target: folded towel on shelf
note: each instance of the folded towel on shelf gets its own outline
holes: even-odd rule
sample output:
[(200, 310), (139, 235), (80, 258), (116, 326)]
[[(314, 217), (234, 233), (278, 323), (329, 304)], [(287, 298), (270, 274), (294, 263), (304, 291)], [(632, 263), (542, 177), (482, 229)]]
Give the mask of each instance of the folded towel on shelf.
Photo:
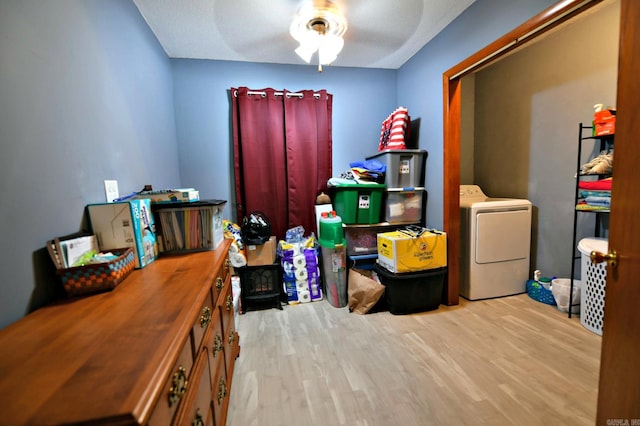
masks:
[(592, 190), (611, 190), (612, 186), (612, 178), (607, 178), (594, 181), (580, 181), (578, 185), (579, 189)]
[(576, 210), (585, 211), (609, 211), (610, 207), (609, 206), (605, 206), (588, 204), (585, 202), (581, 202), (576, 205)]
[(585, 201), (588, 205), (599, 206), (604, 206), (609, 207), (611, 202), (611, 197), (604, 197), (590, 196), (585, 199)]
[(595, 191), (583, 190), (579, 192), (579, 197), (581, 198), (585, 198), (590, 196), (603, 197), (611, 197), (611, 191), (603, 191), (605, 190), (599, 191)]

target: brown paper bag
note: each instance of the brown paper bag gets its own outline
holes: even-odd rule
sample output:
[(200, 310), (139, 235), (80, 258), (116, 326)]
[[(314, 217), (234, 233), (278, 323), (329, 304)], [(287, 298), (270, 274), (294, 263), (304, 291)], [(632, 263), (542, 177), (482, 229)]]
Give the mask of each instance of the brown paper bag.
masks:
[(380, 299), (385, 289), (384, 285), (371, 278), (371, 271), (352, 268), (349, 270), (348, 285), (348, 304), (350, 312), (355, 312), (359, 314), (366, 314)]

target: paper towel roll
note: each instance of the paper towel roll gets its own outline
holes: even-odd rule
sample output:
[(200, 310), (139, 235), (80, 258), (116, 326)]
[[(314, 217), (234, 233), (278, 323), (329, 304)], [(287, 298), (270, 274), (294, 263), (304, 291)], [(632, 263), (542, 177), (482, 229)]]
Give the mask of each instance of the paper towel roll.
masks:
[(309, 277), (306, 282), (307, 282), (310, 288), (313, 286), (317, 287), (320, 286), (320, 283), (317, 277), (312, 277), (310, 274)]
[(241, 253), (237, 253), (233, 254), (229, 254), (229, 258), (230, 262), (233, 267), (238, 268), (246, 266), (247, 262), (246, 257)]
[(294, 257), (299, 255), (301, 254), (300, 247), (298, 244), (294, 243), (293, 246), (293, 253)]
[(286, 250), (282, 250), (281, 257), (283, 260), (292, 261), (292, 260), (294, 256), (294, 250), (292, 249), (284, 249)]
[(307, 282), (305, 281), (296, 281), (296, 289), (298, 292), (303, 291), (309, 291), (309, 286)]
[(298, 298), (299, 302), (304, 303), (311, 302), (311, 296), (309, 291), (308, 290), (306, 291), (299, 291), (298, 294)]
[(295, 269), (295, 273), (296, 281), (306, 281), (308, 277), (308, 273), (306, 269)]
[(308, 265), (307, 270), (308, 276), (308, 280), (309, 282), (318, 280), (320, 275), (319, 267), (315, 266), (316, 267), (309, 267)]
[(305, 249), (304, 252), (305, 259), (308, 265), (312, 265), (310, 264), (316, 265), (317, 263), (317, 257), (314, 250), (312, 249)]
[(320, 287), (316, 285), (311, 285), (310, 288), (310, 294), (312, 301), (321, 300), (322, 298), (322, 291)]
[(307, 263), (304, 255), (298, 255), (294, 257), (293, 262), (294, 265), (296, 269), (300, 269), (305, 268)]
[(288, 261), (282, 260), (281, 264), (285, 280), (290, 279), (290, 280), (294, 280), (295, 279), (294, 268), (292, 263)]

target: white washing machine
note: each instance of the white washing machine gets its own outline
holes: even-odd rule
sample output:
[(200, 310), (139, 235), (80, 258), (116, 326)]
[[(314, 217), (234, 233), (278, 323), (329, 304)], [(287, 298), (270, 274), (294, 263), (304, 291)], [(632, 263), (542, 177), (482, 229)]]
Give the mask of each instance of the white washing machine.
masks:
[(529, 275), (532, 203), (525, 199), (493, 198), (486, 196), (478, 185), (460, 185), (461, 234), (461, 258), (460, 295), (470, 300), (486, 299), (524, 293), (526, 289), (526, 281)]

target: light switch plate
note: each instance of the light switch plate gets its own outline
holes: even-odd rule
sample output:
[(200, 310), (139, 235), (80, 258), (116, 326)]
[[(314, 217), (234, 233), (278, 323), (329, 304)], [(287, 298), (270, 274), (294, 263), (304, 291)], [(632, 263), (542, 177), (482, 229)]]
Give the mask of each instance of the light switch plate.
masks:
[(113, 200), (119, 197), (118, 183), (117, 180), (104, 180), (104, 181), (106, 200), (108, 203), (113, 202)]

